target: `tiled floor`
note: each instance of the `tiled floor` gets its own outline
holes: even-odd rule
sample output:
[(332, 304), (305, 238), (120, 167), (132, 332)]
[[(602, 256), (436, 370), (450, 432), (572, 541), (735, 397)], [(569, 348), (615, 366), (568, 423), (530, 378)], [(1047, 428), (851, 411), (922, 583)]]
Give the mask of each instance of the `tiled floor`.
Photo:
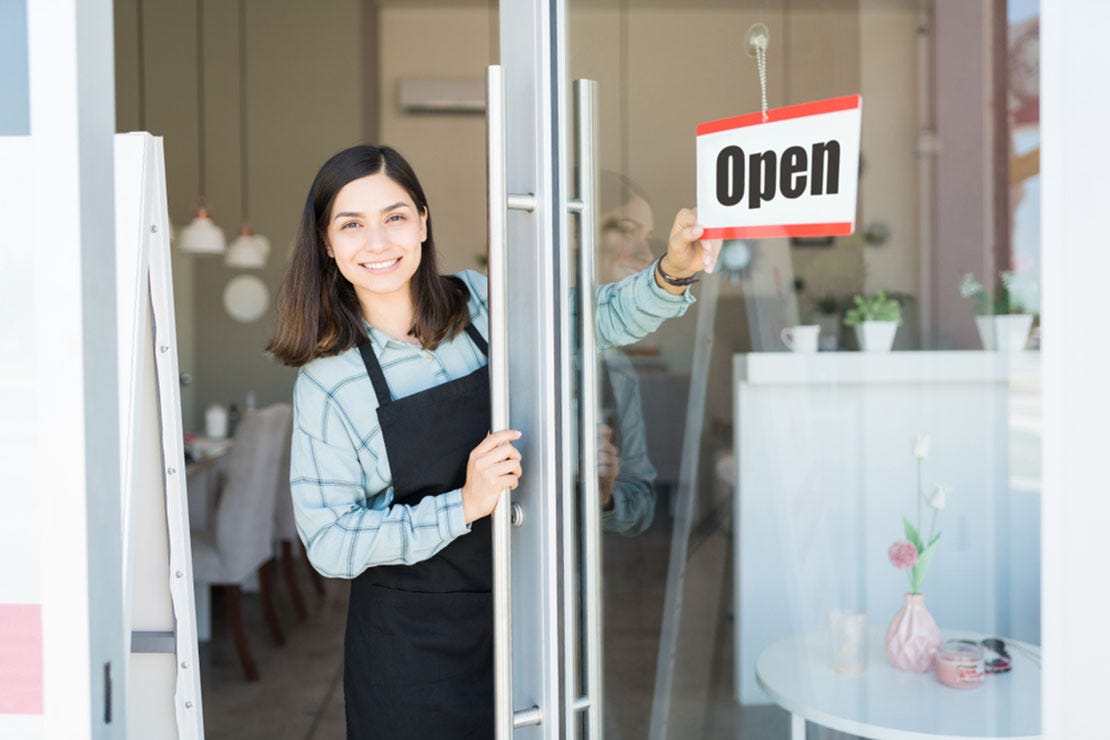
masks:
[[(213, 641), (201, 647), (202, 681), (206, 735), (211, 740), (342, 740), (345, 736), (341, 674), (347, 591), (346, 581), (326, 581), (326, 597), (319, 600), (304, 577), (300, 585), (310, 604), (311, 616), (307, 624), (297, 624), (282, 580), (277, 580), (277, 600), (288, 644), (278, 649), (269, 642), (257, 594), (245, 594), (245, 617), (261, 680), (253, 684), (245, 682), (229, 636), (221, 598), (213, 598)], [(726, 531), (718, 530), (695, 541), (688, 560), (685, 603), (701, 605), (685, 615), (675, 668), (668, 737), (682, 740), (740, 738), (747, 740), (786, 740), (789, 736), (788, 714), (775, 706), (739, 708), (733, 697), (730, 599), (729, 542)], [(642, 740), (648, 737), (670, 540), (669, 526), (660, 523), (636, 539), (605, 535), (605, 602), (606, 740)], [(844, 736), (810, 726), (808, 738), (827, 740)]]
[(305, 577), (300, 585), (309, 606), (310, 618), (305, 624), (297, 624), (283, 581), (278, 580), (276, 586), (278, 608), (287, 643), (279, 648), (270, 643), (257, 594), (244, 594), (244, 610), (251, 648), (262, 678), (257, 684), (246, 682), (230, 639), (221, 598), (215, 594), (212, 605), (212, 641), (201, 645), (202, 689), (206, 736), (210, 740), (328, 740), (345, 737), (341, 675), (347, 589), (347, 582), (325, 580), (326, 594), (323, 599), (318, 598)]

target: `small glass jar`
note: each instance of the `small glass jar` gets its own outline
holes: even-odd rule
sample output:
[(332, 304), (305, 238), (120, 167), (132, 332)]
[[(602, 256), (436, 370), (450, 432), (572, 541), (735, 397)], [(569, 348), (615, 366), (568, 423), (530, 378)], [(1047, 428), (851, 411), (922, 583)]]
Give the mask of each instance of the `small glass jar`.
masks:
[(948, 640), (941, 646), (936, 655), (935, 664), (936, 675), (940, 682), (953, 688), (964, 689), (974, 688), (982, 684), (984, 677), (984, 652), (980, 644), (967, 640)]

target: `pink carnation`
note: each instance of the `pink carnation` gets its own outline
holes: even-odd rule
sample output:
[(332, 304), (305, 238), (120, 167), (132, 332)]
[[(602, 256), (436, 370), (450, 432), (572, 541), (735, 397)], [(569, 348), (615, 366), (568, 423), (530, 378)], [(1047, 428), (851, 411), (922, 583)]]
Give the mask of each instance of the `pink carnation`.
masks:
[(899, 569), (904, 569), (912, 567), (917, 563), (918, 555), (917, 551), (913, 544), (905, 540), (894, 542), (888, 550), (888, 556), (892, 565)]

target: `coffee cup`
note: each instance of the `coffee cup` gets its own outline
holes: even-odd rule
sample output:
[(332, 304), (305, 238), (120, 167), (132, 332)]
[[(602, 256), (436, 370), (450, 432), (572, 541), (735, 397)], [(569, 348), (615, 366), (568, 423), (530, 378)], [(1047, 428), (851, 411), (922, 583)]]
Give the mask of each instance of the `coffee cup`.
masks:
[(783, 329), (780, 334), (782, 342), (792, 351), (798, 353), (814, 353), (818, 351), (818, 341), (820, 330), (819, 325), (795, 325)]

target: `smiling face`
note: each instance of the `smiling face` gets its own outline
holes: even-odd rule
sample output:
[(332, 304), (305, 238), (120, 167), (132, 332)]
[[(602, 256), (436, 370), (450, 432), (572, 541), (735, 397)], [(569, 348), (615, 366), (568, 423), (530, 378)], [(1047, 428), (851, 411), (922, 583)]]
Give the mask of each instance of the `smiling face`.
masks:
[(344, 186), (336, 195), (326, 227), (326, 242), (329, 256), (333, 258), (341, 274), (352, 283), (361, 304), (365, 307), (377, 297), (394, 297), (410, 290), (409, 283), (420, 264), (423, 243), (427, 237), (427, 211), (419, 212), (412, 198), (404, 188), (385, 174), (379, 173), (353, 180)]
[(624, 204), (602, 215), (600, 219), (601, 231), (599, 269), (601, 280), (616, 281), (642, 270), (650, 264), (654, 258), (649, 242), (654, 230), (652, 207), (642, 198), (633, 194)]

